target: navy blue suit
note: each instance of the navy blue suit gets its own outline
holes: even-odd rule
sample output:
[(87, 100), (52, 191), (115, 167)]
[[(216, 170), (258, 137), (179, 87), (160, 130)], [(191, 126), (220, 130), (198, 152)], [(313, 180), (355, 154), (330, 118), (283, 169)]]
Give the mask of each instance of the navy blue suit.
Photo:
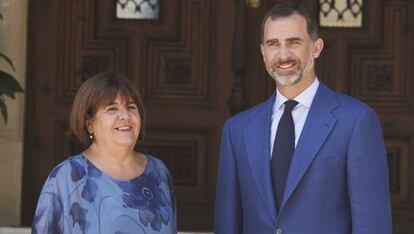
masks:
[(273, 234), (277, 232), (293, 234), (391, 234), (392, 230), (386, 154), (384, 145), (382, 131), (377, 117), (373, 110), (358, 100), (335, 92), (320, 83), (306, 120), (292, 159), (280, 210), (277, 210), (271, 184), (270, 159), (270, 132), (272, 108), (275, 94), (266, 101), (227, 120), (222, 133), (216, 200), (215, 234)]

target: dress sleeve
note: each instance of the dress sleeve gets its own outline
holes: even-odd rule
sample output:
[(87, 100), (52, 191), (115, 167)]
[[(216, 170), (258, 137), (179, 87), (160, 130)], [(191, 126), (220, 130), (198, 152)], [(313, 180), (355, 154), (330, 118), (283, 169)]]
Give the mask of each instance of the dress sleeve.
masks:
[(44, 185), (40, 194), (32, 226), (32, 234), (49, 233), (62, 233), (63, 219), (63, 207), (61, 198), (57, 192), (56, 186), (57, 182), (56, 173), (59, 168), (55, 168), (49, 176)]

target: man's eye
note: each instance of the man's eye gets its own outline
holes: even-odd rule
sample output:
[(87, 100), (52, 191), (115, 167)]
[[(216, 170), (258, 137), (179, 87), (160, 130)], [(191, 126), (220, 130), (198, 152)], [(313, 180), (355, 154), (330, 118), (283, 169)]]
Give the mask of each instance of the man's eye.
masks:
[(289, 43), (292, 45), (300, 45), (301, 44), (300, 41), (293, 41)]
[(106, 110), (111, 111), (116, 111), (118, 109), (115, 107), (110, 107)]

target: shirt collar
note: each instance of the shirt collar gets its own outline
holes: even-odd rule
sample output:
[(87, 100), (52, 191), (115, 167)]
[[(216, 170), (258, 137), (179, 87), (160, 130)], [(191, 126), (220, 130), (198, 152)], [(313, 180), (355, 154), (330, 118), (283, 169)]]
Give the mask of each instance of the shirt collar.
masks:
[[(315, 95), (320, 82), (319, 82), (318, 78), (316, 78), (311, 85), (293, 99), (299, 103), (298, 105), (301, 105), (310, 108), (312, 102)], [(276, 87), (276, 96), (273, 108), (273, 111), (280, 110), (282, 107), (285, 101), (289, 100), (288, 99), (280, 93), (278, 89)]]

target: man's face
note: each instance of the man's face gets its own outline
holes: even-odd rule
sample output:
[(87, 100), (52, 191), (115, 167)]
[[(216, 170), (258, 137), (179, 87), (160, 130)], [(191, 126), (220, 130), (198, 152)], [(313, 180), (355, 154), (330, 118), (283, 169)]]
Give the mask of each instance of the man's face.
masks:
[(287, 87), (297, 84), (303, 79), (309, 77), (314, 77), (314, 59), (318, 57), (322, 49), (322, 39), (317, 39), (316, 41), (312, 41), (307, 31), (307, 27), (305, 19), (301, 16), (297, 14), (285, 17), (280, 17), (273, 20), (269, 18), (265, 21), (263, 40), (261, 48), (265, 65), (270, 76), (280, 85)]

